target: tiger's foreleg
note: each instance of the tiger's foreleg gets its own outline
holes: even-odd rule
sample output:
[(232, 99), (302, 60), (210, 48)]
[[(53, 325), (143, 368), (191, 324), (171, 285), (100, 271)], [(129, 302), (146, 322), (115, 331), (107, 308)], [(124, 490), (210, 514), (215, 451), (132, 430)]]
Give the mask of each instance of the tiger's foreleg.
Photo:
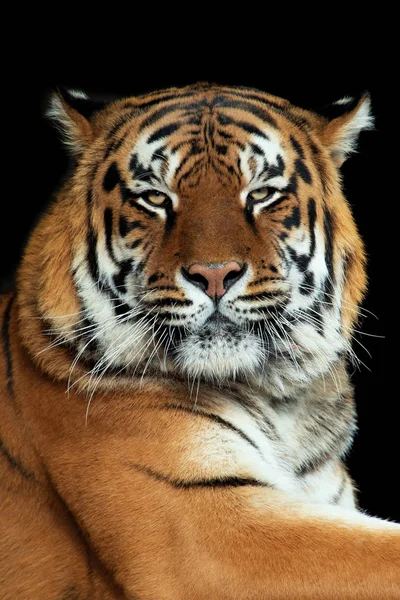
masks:
[[(107, 529), (96, 542), (99, 554), (106, 563), (111, 564), (116, 580), (123, 588), (128, 597), (135, 593), (143, 600), (203, 600), (207, 598), (218, 600), (253, 600), (283, 598), (311, 598), (321, 600), (334, 598), (393, 599), (400, 597), (400, 526), (365, 516), (355, 511), (320, 505), (304, 505), (287, 499), (279, 492), (233, 480), (214, 486), (185, 486), (159, 474), (133, 467), (129, 477), (132, 493), (116, 498), (105, 507)], [(90, 500), (88, 504), (87, 523), (91, 529)], [(128, 505), (131, 519), (120, 519), (126, 515)]]

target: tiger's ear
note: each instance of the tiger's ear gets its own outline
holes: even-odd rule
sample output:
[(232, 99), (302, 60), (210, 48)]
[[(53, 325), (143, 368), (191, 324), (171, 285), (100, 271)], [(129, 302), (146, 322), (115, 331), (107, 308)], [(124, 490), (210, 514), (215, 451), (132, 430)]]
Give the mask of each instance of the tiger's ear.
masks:
[(93, 133), (90, 119), (95, 112), (104, 108), (107, 102), (91, 100), (84, 92), (73, 90), (69, 90), (60, 87), (51, 95), (49, 108), (46, 113), (48, 117), (54, 121), (62, 133), (64, 143), (68, 148), (72, 154), (76, 156), (82, 153), (92, 140)]
[(362, 130), (366, 130), (373, 129), (374, 123), (374, 119), (371, 110), (371, 103), (369, 93), (363, 93), (361, 97), (356, 98), (350, 97), (346, 97), (321, 110), (317, 111), (319, 115), (323, 116), (320, 132), (320, 137), (329, 150), (332, 158), (335, 164), (340, 167), (351, 153), (355, 151), (359, 135)]

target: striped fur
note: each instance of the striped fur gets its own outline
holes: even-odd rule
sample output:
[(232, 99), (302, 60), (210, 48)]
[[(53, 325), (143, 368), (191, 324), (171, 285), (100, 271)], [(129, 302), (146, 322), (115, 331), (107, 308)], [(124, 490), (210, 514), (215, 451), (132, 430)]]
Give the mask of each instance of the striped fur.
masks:
[[(356, 428), (353, 394), (346, 368), (353, 355), (351, 340), (365, 286), (364, 249), (341, 188), (339, 167), (354, 148), (359, 131), (372, 127), (369, 98), (339, 100), (327, 115), (310, 112), (257, 90), (199, 84), (98, 105), (81, 93), (59, 90), (52, 99), (50, 117), (55, 119), (78, 166), (34, 230), (22, 259), (15, 296), (4, 298), (2, 313), (3, 360), (0, 381), (4, 397), (0, 448), (7, 501), (3, 516), (7, 524), (3, 563), (7, 577), (6, 598), (116, 598), (165, 599), (317, 597), (375, 598), (383, 589), (394, 596), (399, 548), (398, 526), (362, 514), (356, 509), (353, 484), (343, 462)], [(234, 265), (219, 285), (226, 293), (212, 297), (201, 269), (220, 269), (225, 265)], [(16, 576), (20, 568), (29, 568), (24, 582)]]

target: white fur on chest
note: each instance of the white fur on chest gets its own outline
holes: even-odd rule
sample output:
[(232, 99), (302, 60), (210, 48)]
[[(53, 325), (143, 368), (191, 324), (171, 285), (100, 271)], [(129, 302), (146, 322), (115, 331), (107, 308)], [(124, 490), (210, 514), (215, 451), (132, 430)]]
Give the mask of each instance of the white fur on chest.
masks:
[(316, 503), (330, 503), (342, 486), (346, 488), (340, 498), (340, 505), (351, 509), (355, 508), (352, 490), (349, 482), (343, 483), (343, 471), (338, 460), (329, 460), (320, 468), (305, 476), (300, 477), (293, 468), (294, 454), (298, 452), (298, 441), (296, 437), (296, 425), (293, 419), (284, 413), (279, 417), (273, 410), (268, 410), (268, 421), (272, 423), (275, 431), (280, 432), (278, 438), (262, 429), (256, 419), (237, 403), (225, 399), (212, 413), (234, 427), (238, 432), (205, 419), (203, 425), (182, 449), (182, 468), (194, 474), (199, 478), (213, 478), (236, 477), (253, 479), (286, 493), (290, 496)]

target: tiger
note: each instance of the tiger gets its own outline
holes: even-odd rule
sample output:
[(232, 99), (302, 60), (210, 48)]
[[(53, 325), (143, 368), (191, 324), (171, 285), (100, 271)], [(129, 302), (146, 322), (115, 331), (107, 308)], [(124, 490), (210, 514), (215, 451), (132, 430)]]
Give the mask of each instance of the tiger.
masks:
[(342, 187), (341, 165), (356, 148), (360, 132), (374, 127), (369, 93), (342, 99), (320, 111), (303, 109), (286, 100), (255, 89), (202, 82), (105, 102), (90, 98), (85, 92), (58, 88), (51, 95), (48, 114), (58, 128), (72, 161), (72, 170), (31, 232), (18, 269), (15, 289), (1, 298), (2, 354), (0, 364), (1, 511), (0, 594), (4, 600), (60, 600), (119, 599), (144, 600), (375, 599), (400, 598), (400, 525), (370, 516), (358, 508), (355, 487), (344, 462), (358, 424), (349, 369), (354, 357), (352, 338), (366, 287), (366, 253)]

